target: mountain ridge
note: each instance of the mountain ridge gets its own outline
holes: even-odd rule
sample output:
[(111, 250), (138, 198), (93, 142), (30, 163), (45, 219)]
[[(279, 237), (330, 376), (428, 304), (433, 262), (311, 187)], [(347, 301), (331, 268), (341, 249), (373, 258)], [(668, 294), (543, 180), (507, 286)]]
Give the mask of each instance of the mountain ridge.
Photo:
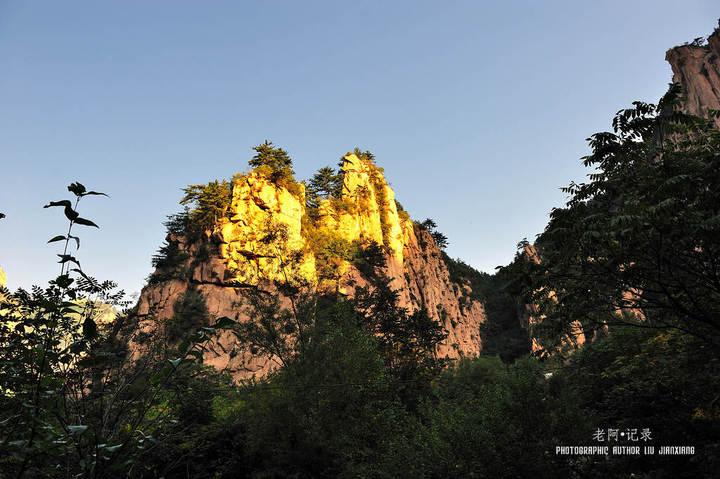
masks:
[[(369, 156), (356, 152), (343, 156), (338, 194), (319, 199), (317, 209), (308, 208), (306, 185), (292, 181), (278, 181), (261, 166), (233, 179), (227, 212), (193, 242), (185, 235), (172, 231), (167, 238), (168, 245), (180, 259), (174, 266), (160, 264), (139, 297), (136, 313), (145, 330), (156, 334), (179, 320), (188, 297), (192, 295), (206, 313), (205, 324), (211, 325), (216, 317), (227, 316), (242, 321), (253, 320), (241, 305), (250, 293), (258, 291), (277, 298), (287, 310), (292, 306), (287, 289), (353, 297), (357, 288), (372, 288), (375, 276), (387, 277), (391, 288), (398, 293), (398, 305), (412, 312), (423, 309), (447, 331), (447, 338), (437, 347), (436, 355), (452, 359), (478, 355), (482, 349), (479, 326), (485, 319), (484, 306), (469, 284), (452, 278), (442, 253), (428, 227), (414, 222), (395, 200), (394, 192), (385, 179), (383, 170)], [(237, 378), (266, 375), (274, 366), (263, 358), (241, 349), (232, 332), (221, 332), (216, 350), (205, 354), (204, 362), (231, 373)]]

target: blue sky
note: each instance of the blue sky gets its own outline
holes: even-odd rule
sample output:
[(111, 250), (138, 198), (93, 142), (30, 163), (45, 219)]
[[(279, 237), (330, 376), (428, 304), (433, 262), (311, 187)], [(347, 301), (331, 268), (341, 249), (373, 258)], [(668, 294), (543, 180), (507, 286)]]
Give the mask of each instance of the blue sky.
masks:
[(356, 146), (373, 151), (405, 208), (417, 219), (433, 218), (450, 241), (449, 253), (486, 272), (512, 260), (517, 242), (543, 231), (550, 209), (565, 200), (558, 188), (585, 176), (579, 158), (588, 153), (585, 137), (609, 128), (612, 115), (635, 100), (656, 101), (665, 91), (672, 74), (664, 59), (666, 49), (713, 31), (720, 13), (715, 1), (502, 1), (302, 1), (193, 1), (0, 1), (0, 210), (8, 216), (0, 222), (0, 263), (12, 287), (40, 284), (57, 275), (56, 246), (44, 243), (66, 227), (60, 209), (42, 209), (47, 202), (67, 197), (66, 185), (77, 180), (112, 197), (91, 197), (80, 204), (80, 213), (102, 227), (82, 229), (79, 257), (86, 272), (101, 279), (114, 279), (130, 293), (139, 291), (151, 270), (150, 257), (164, 239), (164, 217), (179, 210), (180, 187), (229, 177), (245, 169), (254, 145), (270, 139), (290, 152), (301, 180)]

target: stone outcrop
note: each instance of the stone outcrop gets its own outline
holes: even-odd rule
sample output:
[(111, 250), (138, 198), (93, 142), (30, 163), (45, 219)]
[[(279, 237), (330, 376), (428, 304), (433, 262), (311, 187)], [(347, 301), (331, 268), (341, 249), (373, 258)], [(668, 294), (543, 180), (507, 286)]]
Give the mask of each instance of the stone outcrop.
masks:
[[(306, 244), (302, 234), (302, 220), (305, 214), (305, 196), (304, 187), (300, 183), (298, 195), (291, 193), (288, 189), (276, 186), (268, 179), (253, 171), (234, 182), (230, 210), (234, 214), (228, 219), (222, 219), (215, 234), (216, 238), (220, 243), (219, 253), (225, 268), (231, 271), (235, 282), (254, 286), (263, 280), (284, 280), (284, 273), (281, 253), (289, 253), (303, 250)], [(314, 261), (311, 255), (302, 255), (300, 263), (293, 265), (306, 280), (312, 280), (315, 275)], [(269, 236), (278, 231), (283, 231), (282, 251), (277, 251), (278, 241), (269, 241)]]
[(343, 178), (342, 197), (352, 206), (341, 211), (328, 200), (323, 201), (320, 208), (320, 225), (329, 229), (337, 231), (345, 240), (365, 242), (372, 241), (378, 244), (387, 246), (396, 260), (402, 264), (404, 240), (403, 226), (407, 227), (409, 220), (401, 221), (394, 198), (394, 191), (388, 186), (380, 169), (370, 162), (360, 159), (356, 154), (349, 154), (343, 158)]
[(2, 287), (6, 286), (7, 282), (7, 277), (1, 267), (0, 270), (0, 287)]
[[(186, 244), (183, 237), (170, 235), (168, 239), (189, 255), (182, 267), (183, 274), (170, 278), (156, 272), (155, 278), (142, 291), (136, 311), (147, 332), (157, 331), (163, 321), (171, 321), (184, 296), (190, 291), (200, 293), (211, 318), (227, 316), (244, 321), (250, 319), (243, 304), (249, 293), (259, 291), (277, 297), (286, 308), (291, 306), (280, 285), (287, 284), (322, 293), (327, 291), (352, 296), (356, 287), (371, 287), (371, 278), (351, 258), (329, 258), (317, 249), (318, 237), (326, 241), (337, 241), (360, 250), (374, 244), (383, 251), (384, 266), (377, 268), (377, 272), (388, 277), (392, 288), (398, 291), (400, 305), (411, 311), (423, 308), (447, 330), (448, 337), (438, 348), (438, 356), (454, 358), (479, 354), (482, 346), (478, 327), (485, 317), (483, 305), (472, 297), (469, 285), (452, 282), (441, 252), (429, 232), (416, 225), (396, 204), (393, 191), (384, 179), (383, 170), (367, 159), (350, 154), (344, 157), (342, 169), (342, 197), (321, 200), (315, 219), (310, 219), (305, 204), (305, 186), (297, 183), (279, 186), (257, 171), (234, 179), (230, 214), (209, 231), (205, 244)], [(213, 350), (205, 353), (204, 362), (229, 371), (237, 378), (264, 375), (276, 366), (266, 358), (241, 349), (231, 332), (223, 332)]]
[[(703, 45), (695, 43), (676, 47), (667, 51), (666, 59), (670, 64), (674, 74), (673, 82), (680, 84), (686, 101), (684, 107), (686, 112), (699, 116), (708, 117), (708, 110), (720, 110), (720, 26), (707, 39), (707, 44)], [(720, 129), (720, 118), (714, 118), (715, 123)]]

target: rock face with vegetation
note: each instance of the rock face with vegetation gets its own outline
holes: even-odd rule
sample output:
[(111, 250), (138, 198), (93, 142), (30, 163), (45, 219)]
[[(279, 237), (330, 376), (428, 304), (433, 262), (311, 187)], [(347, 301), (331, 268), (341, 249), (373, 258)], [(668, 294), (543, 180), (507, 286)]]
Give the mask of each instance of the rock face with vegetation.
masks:
[[(393, 191), (370, 153), (357, 151), (343, 156), (339, 172), (325, 167), (307, 186), (294, 180), (288, 165), (280, 168), (259, 164), (247, 174), (235, 176), (231, 182), (218, 182), (186, 189), (197, 208), (170, 218), (167, 241), (154, 260), (156, 270), (141, 294), (136, 312), (148, 332), (164, 331), (172, 343), (185, 329), (212, 325), (216, 317), (228, 316), (242, 322), (252, 320), (252, 312), (248, 308), (248, 296), (255, 294), (277, 298), (284, 309), (294, 308), (293, 298), (299, 291), (353, 298), (360, 287), (371, 291), (379, 278), (384, 278), (398, 297), (397, 304), (411, 313), (423, 309), (447, 331), (447, 337), (437, 348), (438, 357), (476, 356), (482, 349), (479, 327), (485, 317), (483, 304), (468, 282), (460, 278), (451, 279), (446, 257), (435, 240), (445, 243), (444, 237), (425, 224), (415, 223), (395, 200)], [(239, 378), (264, 375), (275, 367), (263, 355), (244, 350), (231, 332), (226, 331), (220, 337), (214, 350), (206, 352), (204, 361)]]
[[(673, 82), (679, 84), (686, 99), (684, 112), (707, 118), (709, 110), (720, 110), (720, 28), (718, 28), (707, 38), (707, 42), (703, 42), (703, 36), (690, 43), (670, 49), (666, 55), (666, 59), (670, 64), (674, 73)], [(715, 122), (716, 126), (720, 127), (720, 118), (716, 117)]]
[(1, 267), (0, 270), (0, 287), (4, 287), (5, 286), (7, 282), (7, 277)]

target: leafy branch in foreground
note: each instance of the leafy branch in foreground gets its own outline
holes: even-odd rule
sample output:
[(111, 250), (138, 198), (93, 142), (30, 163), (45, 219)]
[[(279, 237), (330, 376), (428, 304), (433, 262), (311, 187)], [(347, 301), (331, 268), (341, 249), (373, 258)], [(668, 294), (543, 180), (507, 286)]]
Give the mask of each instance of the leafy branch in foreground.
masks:
[(539, 307), (543, 327), (555, 338), (578, 320), (589, 331), (616, 323), (633, 324), (640, 327), (677, 329), (720, 345), (720, 198), (720, 132), (707, 120), (679, 112), (679, 89), (675, 84), (657, 106), (636, 101), (632, 108), (619, 111), (613, 121), (613, 132), (597, 133), (588, 140), (593, 153), (583, 159), (586, 166), (595, 168), (588, 183), (572, 184), (563, 190), (570, 195), (566, 207), (552, 210), (550, 223), (536, 241), (543, 260), (535, 267), (534, 282), (527, 292)]
[(75, 196), (75, 200), (51, 201), (46, 207), (62, 207), (69, 224), (66, 234), (51, 238), (50, 243), (65, 241), (60, 260), (60, 274), (45, 289), (35, 286), (30, 292), (20, 289), (16, 293), (4, 292), (0, 297), (0, 467), (3, 477), (126, 477), (139, 474), (143, 466), (141, 458), (160, 441), (158, 431), (169, 420), (161, 405), (173, 400), (167, 389), (173, 378), (201, 358), (204, 345), (213, 338), (214, 328), (204, 328), (190, 333), (175, 352), (160, 344), (146, 345), (142, 353), (130, 350), (142, 334), (126, 311), (118, 312), (129, 304), (111, 280), (101, 282), (83, 272), (78, 259), (69, 251), (72, 245), (79, 249), (80, 241), (74, 233), (74, 225), (97, 226), (94, 222), (79, 215), (77, 207), (83, 197), (105, 194), (88, 190), (78, 182), (67, 187)]

